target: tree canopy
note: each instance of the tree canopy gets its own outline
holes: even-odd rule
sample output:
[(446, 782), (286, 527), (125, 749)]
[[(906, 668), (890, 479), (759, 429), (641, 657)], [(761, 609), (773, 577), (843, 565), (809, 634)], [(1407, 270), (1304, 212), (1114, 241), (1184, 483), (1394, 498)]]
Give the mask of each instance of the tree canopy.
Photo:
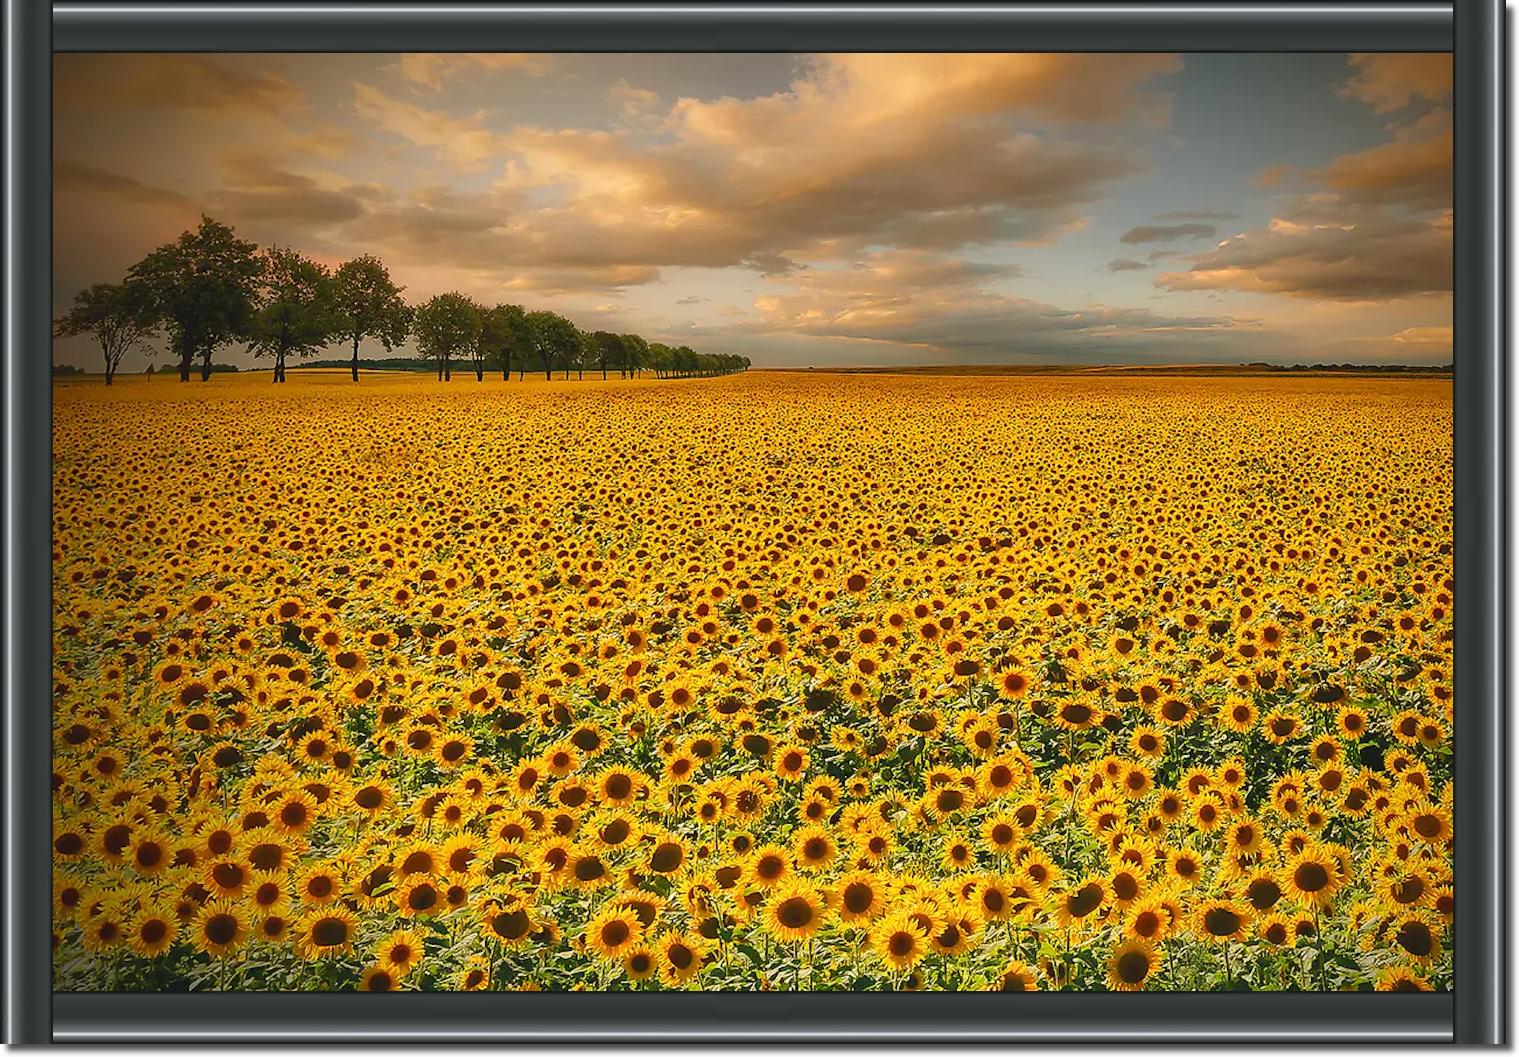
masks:
[(416, 309), (412, 326), (418, 350), (424, 357), (436, 361), (439, 379), (446, 381), (451, 379), (451, 360), (474, 348), (481, 330), (481, 315), (478, 308), (468, 297), (457, 291), (436, 295)]
[(129, 269), (128, 279), (142, 283), (156, 318), (168, 325), (172, 346), (179, 355), (181, 380), (188, 380), (193, 360), (199, 356), (202, 381), (209, 380), (214, 350), (227, 343), (248, 338), (257, 303), (263, 265), (255, 243), (237, 238), (230, 227), (203, 215), (198, 229), (183, 233), (176, 241), (159, 247)]
[(336, 271), (334, 281), (334, 309), (339, 321), (338, 332), (352, 344), (352, 379), (357, 382), (360, 343), (367, 338), (379, 338), (388, 354), (404, 342), (409, 331), (411, 311), (401, 297), (404, 288), (393, 283), (386, 267), (376, 256), (365, 255), (343, 263)]
[(289, 357), (307, 358), (331, 342), (341, 322), (335, 310), (333, 279), (325, 267), (293, 250), (271, 247), (263, 253), (264, 272), (261, 282), (261, 300), (250, 325), (248, 346), (255, 356), (274, 358), (274, 382), (285, 382), (285, 366)]
[(110, 385), (124, 356), (135, 348), (143, 347), (158, 329), (157, 311), (149, 291), (141, 281), (130, 280), (119, 284), (95, 284), (77, 293), (70, 311), (54, 323), (54, 336), (67, 337), (91, 333), (100, 345), (104, 359), (106, 384)]
[(238, 238), (232, 228), (204, 214), (197, 228), (158, 248), (130, 267), (122, 284), (99, 283), (77, 292), (71, 309), (54, 323), (55, 338), (92, 334), (100, 344), (110, 385), (124, 356), (163, 330), (184, 382), (198, 358), (202, 381), (224, 366), (212, 362), (217, 348), (241, 341), (255, 357), (274, 359), (274, 382), (284, 382), (289, 358), (305, 359), (339, 339), (351, 346), (350, 377), (358, 381), (360, 345), (366, 339), (379, 339), (388, 355), (412, 337), (422, 359), (436, 366), (439, 380), (449, 380), (454, 359), (468, 357), (479, 381), (488, 365), (498, 367), (507, 381), (515, 364), (522, 378), (533, 361), (551, 381), (556, 368), (569, 374), (599, 367), (604, 378), (614, 369), (627, 378), (652, 368), (657, 377), (707, 376), (748, 369), (747, 357), (700, 355), (685, 345), (673, 348), (633, 333), (587, 332), (559, 313), (510, 304), (480, 305), (458, 290), (434, 296), (413, 309), (381, 260), (373, 255), (356, 256), (333, 271), (292, 249), (273, 246), (261, 252), (253, 242)]

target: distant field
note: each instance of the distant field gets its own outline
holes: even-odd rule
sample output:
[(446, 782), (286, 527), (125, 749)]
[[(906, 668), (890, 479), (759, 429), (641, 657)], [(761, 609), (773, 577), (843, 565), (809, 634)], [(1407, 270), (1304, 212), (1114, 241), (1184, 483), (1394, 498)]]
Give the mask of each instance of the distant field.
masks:
[(1195, 368), (1170, 377), (1130, 371), (970, 376), (756, 372), (711, 380), (547, 382), (292, 370), (284, 386), (258, 374), (60, 383), (54, 394), (53, 617), (55, 984), (58, 989), (1318, 990), (1449, 989), (1452, 978), (1451, 388), (1447, 378), (1208, 376)]
[(1339, 375), (1368, 377), (1451, 376), (1450, 368), (1439, 367), (1390, 368), (1370, 367), (1285, 368), (1235, 364), (1197, 365), (1109, 365), (1085, 366), (1059, 365), (995, 365), (921, 365), (899, 366), (762, 368), (756, 370), (792, 373), (884, 374), (949, 376), (1122, 375), (1207, 376), (1243, 377), (1249, 376), (1288, 377)]

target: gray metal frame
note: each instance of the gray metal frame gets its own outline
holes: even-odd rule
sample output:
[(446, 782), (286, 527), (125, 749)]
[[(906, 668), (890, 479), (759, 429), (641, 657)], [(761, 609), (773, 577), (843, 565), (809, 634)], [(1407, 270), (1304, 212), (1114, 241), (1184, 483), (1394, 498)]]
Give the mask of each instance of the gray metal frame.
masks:
[[(303, 4), (47, 3), (43, 0), (4, 0), (4, 292), (3, 611), (3, 919), (0, 924), (3, 1041), (870, 1041), (1309, 1041), (1503, 1043), (1506, 1039), (1506, 733), (1504, 719), (1505, 558), (1503, 305), (1499, 285), (1504, 267), (1503, 9), (1497, 0), (1399, 4), (704, 5)], [(49, 347), (51, 232), (51, 55), (52, 51), (575, 51), (988, 50), (1149, 51), (1455, 51), (1455, 522), (1456, 730), (1456, 990), (1444, 995), (1286, 994), (915, 994), (432, 994), (377, 999), (357, 994), (56, 995), (50, 991), (49, 730), (51, 406)]]

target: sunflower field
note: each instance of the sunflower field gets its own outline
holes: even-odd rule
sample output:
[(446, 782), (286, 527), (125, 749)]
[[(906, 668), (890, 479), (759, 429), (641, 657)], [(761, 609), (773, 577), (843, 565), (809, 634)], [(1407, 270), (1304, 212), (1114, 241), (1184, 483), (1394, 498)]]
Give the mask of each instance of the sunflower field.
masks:
[(1449, 379), (1051, 375), (963, 377), (760, 372), (709, 380), (439, 382), (411, 375), (345, 377), (304, 369), (279, 388), (252, 374), (181, 386), (160, 377), (55, 386), (53, 527), (54, 975), (59, 990), (877, 990), (1431, 990), (1451, 987), (1452, 415)]

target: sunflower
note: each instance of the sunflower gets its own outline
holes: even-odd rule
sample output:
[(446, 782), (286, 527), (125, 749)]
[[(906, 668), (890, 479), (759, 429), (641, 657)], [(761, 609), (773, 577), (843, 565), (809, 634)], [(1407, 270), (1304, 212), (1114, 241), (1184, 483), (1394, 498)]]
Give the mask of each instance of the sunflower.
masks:
[(1281, 869), (1280, 878), (1283, 888), (1295, 897), (1315, 904), (1322, 908), (1328, 906), (1335, 893), (1344, 883), (1339, 860), (1320, 847), (1310, 844), (1286, 861)]
[(365, 992), (387, 992), (397, 990), (401, 981), (401, 974), (391, 967), (383, 964), (376, 964), (368, 967), (362, 973), (358, 983), (358, 990)]
[(707, 947), (706, 941), (687, 932), (667, 934), (658, 944), (656, 958), (660, 979), (669, 986), (679, 987), (695, 977), (701, 968)]
[(927, 931), (917, 919), (905, 912), (899, 911), (879, 919), (870, 931), (870, 946), (879, 958), (894, 969), (901, 970), (909, 969), (925, 956), (929, 950)]
[(1203, 878), (1203, 859), (1197, 853), (1187, 849), (1174, 849), (1169, 852), (1165, 866), (1165, 874), (1181, 884), (1187, 886), (1197, 885)]
[(1099, 919), (1110, 897), (1105, 878), (1090, 874), (1055, 897), (1055, 917), (1063, 928), (1092, 923)]
[(837, 855), (838, 847), (833, 835), (823, 827), (816, 824), (799, 828), (792, 838), (792, 850), (797, 868), (814, 872), (825, 870), (833, 863)]
[(1427, 805), (1417, 810), (1411, 811), (1403, 820), (1403, 825), (1413, 838), (1429, 846), (1436, 847), (1447, 845), (1451, 842), (1453, 831), (1450, 811), (1441, 805)]
[(1217, 942), (1243, 939), (1254, 916), (1246, 903), (1236, 900), (1214, 898), (1201, 901), (1194, 913), (1194, 931), (1196, 935)]
[(814, 885), (791, 880), (774, 889), (766, 903), (763, 921), (767, 930), (781, 940), (796, 941), (812, 938), (823, 925), (826, 904), (822, 891)]
[(886, 909), (885, 891), (876, 876), (868, 870), (853, 870), (834, 881), (833, 896), (828, 902), (838, 914), (840, 921), (847, 925), (869, 922), (880, 916)]
[(1040, 990), (1039, 977), (1036, 971), (1025, 963), (1020, 961), (1014, 961), (1005, 966), (987, 990), (1006, 992), (1024, 992)]
[(1144, 989), (1146, 982), (1159, 964), (1155, 949), (1149, 943), (1138, 940), (1130, 939), (1117, 946), (1110, 956), (1107, 965), (1107, 982), (1110, 989), (1116, 991), (1138, 991)]
[(179, 924), (173, 912), (150, 906), (139, 911), (126, 928), (127, 943), (136, 955), (143, 957), (154, 958), (164, 953), (175, 942), (179, 929)]
[(792, 870), (792, 862), (790, 854), (784, 848), (774, 844), (766, 844), (757, 848), (750, 854), (744, 874), (752, 883), (771, 888), (777, 886), (789, 876)]
[(487, 957), (480, 955), (473, 955), (465, 961), (455, 977), (455, 989), (462, 992), (486, 991), (491, 985), (491, 963)]
[(295, 835), (304, 834), (316, 823), (318, 811), (318, 806), (314, 797), (303, 789), (287, 791), (277, 798), (271, 806), (269, 814), (274, 825), (283, 833)]
[(639, 944), (642, 938), (643, 928), (636, 915), (628, 910), (612, 906), (607, 906), (592, 916), (586, 927), (585, 944), (599, 957), (606, 960), (619, 960)]
[(339, 956), (352, 950), (357, 930), (357, 920), (353, 913), (339, 904), (309, 911), (295, 922), (293, 928), (296, 952), (301, 958), (309, 960)]
[(394, 898), (397, 911), (402, 917), (411, 918), (434, 916), (448, 909), (444, 886), (429, 876), (417, 874), (405, 878), (396, 886)]
[(1135, 941), (1148, 944), (1157, 943), (1171, 934), (1175, 919), (1164, 901), (1156, 898), (1146, 898), (1129, 906), (1124, 917), (1123, 934)]
[(341, 895), (343, 886), (342, 872), (336, 863), (318, 861), (310, 864), (299, 875), (296, 882), (296, 894), (303, 904), (314, 906), (329, 905)]
[(229, 899), (234, 899), (241, 896), (254, 870), (247, 862), (229, 855), (207, 862), (200, 872), (200, 881), (213, 896)]
[(234, 902), (223, 899), (213, 899), (202, 908), (196, 917), (190, 933), (192, 943), (196, 949), (216, 957), (226, 956), (241, 946), (249, 938), (249, 925), (242, 909)]
[(489, 904), (483, 914), (485, 928), (490, 938), (509, 947), (521, 946), (528, 943), (537, 925), (525, 901), (513, 897)]
[(1375, 985), (1375, 990), (1381, 992), (1429, 992), (1436, 990), (1429, 982), (1406, 967), (1395, 966), (1384, 970), (1378, 975)]
[(1427, 965), (1440, 955), (1442, 928), (1431, 915), (1416, 911), (1402, 914), (1391, 923), (1391, 940), (1418, 965)]
[(375, 945), (374, 950), (378, 965), (384, 968), (397, 979), (405, 976), (422, 961), (425, 945), (421, 933), (415, 930), (408, 929), (395, 931)]

